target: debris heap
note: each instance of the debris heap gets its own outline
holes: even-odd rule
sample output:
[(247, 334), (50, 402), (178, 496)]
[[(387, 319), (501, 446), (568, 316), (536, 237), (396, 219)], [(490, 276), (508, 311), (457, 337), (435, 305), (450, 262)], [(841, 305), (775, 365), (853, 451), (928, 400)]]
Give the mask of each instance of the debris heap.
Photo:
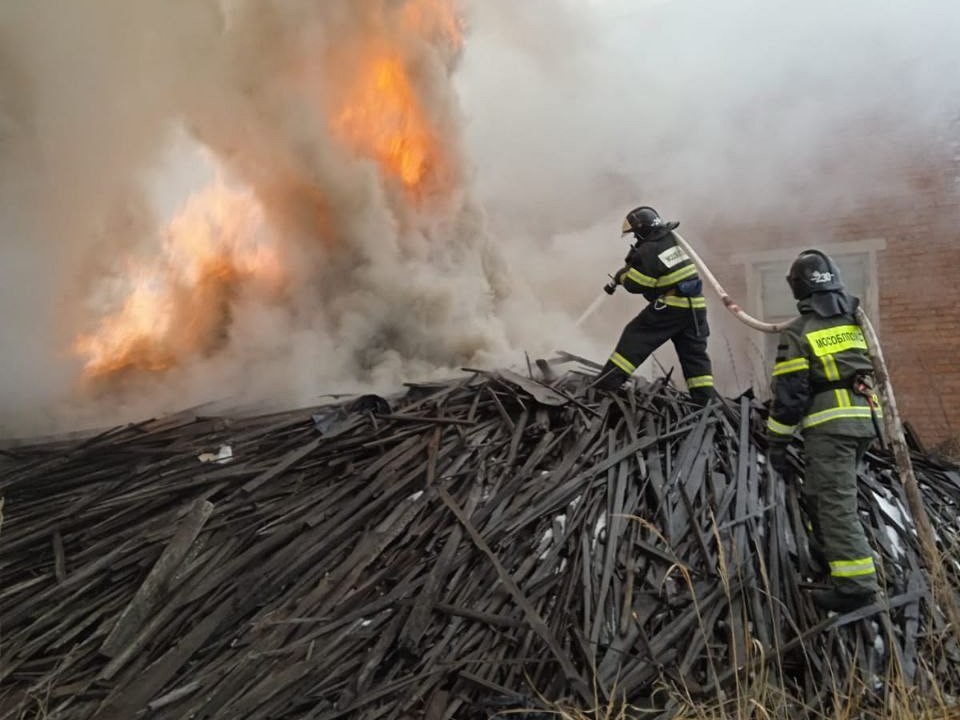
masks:
[[(872, 453), (861, 476), (861, 511), (887, 587), (884, 600), (846, 615), (827, 617), (813, 606), (806, 588), (823, 581), (809, 553), (799, 492), (771, 474), (764, 460), (763, 408), (748, 395), (698, 408), (664, 378), (610, 395), (591, 391), (587, 377), (565, 356), (526, 373), (473, 371), (448, 383), (411, 385), (397, 398), (365, 396), (340, 404), (251, 418), (204, 417), (192, 412), (112, 430), (91, 438), (9, 447), (0, 458), (0, 495), (6, 499), (0, 546), (0, 718), (299, 718), (470, 718), (516, 708), (535, 712), (555, 702), (583, 708), (628, 702), (639, 716), (670, 717), (679, 698), (732, 698), (753, 682), (774, 690), (801, 715), (823, 713), (854, 679), (864, 704), (882, 707), (896, 682), (919, 692), (960, 693), (960, 651), (936, 607), (890, 456)], [(918, 477), (953, 580), (958, 575), (960, 472), (915, 453)]]

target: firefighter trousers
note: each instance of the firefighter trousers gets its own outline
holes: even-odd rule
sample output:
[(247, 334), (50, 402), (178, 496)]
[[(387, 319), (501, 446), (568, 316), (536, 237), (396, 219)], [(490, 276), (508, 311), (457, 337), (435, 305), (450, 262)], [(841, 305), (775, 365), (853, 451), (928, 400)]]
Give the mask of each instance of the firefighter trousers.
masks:
[(706, 310), (665, 306), (657, 302), (651, 302), (641, 313), (626, 325), (612, 355), (598, 375), (595, 386), (601, 389), (613, 390), (619, 388), (650, 355), (668, 340), (673, 342), (685, 378), (692, 397), (696, 401), (704, 405), (713, 395), (713, 382), (711, 362), (707, 353), (707, 338), (709, 334)]
[(873, 439), (809, 431), (804, 438), (805, 455), (804, 502), (812, 524), (814, 537), (819, 544), (830, 567), (831, 580), (838, 591), (843, 593), (862, 594), (875, 592), (879, 589), (872, 551), (867, 539), (858, 511), (857, 488), (857, 467)]

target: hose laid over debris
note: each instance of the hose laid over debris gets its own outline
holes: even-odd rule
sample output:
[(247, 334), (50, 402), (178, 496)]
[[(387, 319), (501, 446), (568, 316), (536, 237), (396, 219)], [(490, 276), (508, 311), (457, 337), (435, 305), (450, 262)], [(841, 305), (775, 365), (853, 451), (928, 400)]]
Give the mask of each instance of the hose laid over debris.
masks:
[[(955, 634), (960, 635), (960, 610), (957, 606), (955, 597), (945, 576), (931, 523), (924, 507), (898, 410), (889, 374), (876, 332), (862, 308), (858, 308), (856, 316), (865, 337), (880, 392), (881, 401), (883, 405), (885, 429), (893, 449), (896, 464), (916, 526), (918, 534), (929, 569), (934, 581), (932, 584), (940, 606), (945, 612)], [(728, 310), (743, 323), (754, 329), (770, 333), (781, 332), (793, 319), (779, 323), (766, 323), (751, 316), (735, 303), (700, 257), (680, 234), (673, 231), (677, 244), (685, 251), (697, 267), (700, 274), (715, 290)]]
[(865, 337), (878, 384), (884, 411), (884, 425), (892, 446), (897, 468), (916, 527), (923, 553), (928, 565), (933, 591), (939, 605), (944, 612), (956, 637), (960, 640), (960, 609), (957, 604), (957, 598), (945, 573), (944, 566), (930, 519), (926, 512), (906, 441), (889, 374), (875, 329), (863, 309), (858, 307), (857, 319)]

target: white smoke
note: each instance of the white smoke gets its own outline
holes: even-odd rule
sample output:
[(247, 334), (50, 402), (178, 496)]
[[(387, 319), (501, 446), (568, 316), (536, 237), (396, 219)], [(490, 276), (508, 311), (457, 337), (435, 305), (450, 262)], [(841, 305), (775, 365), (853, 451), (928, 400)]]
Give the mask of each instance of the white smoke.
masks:
[[(481, 169), (480, 187), (484, 201), (523, 220), (551, 218), (556, 228), (589, 224), (614, 208), (621, 215), (624, 192), (639, 194), (681, 219), (694, 212), (698, 218), (747, 217), (799, 208), (807, 212), (856, 201), (866, 193), (904, 189), (905, 179), (880, 172), (864, 180), (864, 170), (886, 168), (903, 153), (917, 153), (910, 140), (926, 139), (925, 149), (957, 152), (934, 134), (958, 113), (960, 6), (947, 0), (900, 0), (796, 3), (758, 0), (673, 0), (658, 3), (617, 0), (557, 4), (526, 29), (540, 40), (521, 40), (501, 29), (512, 19), (507, 2), (484, 3), (459, 82), (470, 112), (469, 141)], [(571, 26), (578, 28), (572, 42), (567, 36)]]

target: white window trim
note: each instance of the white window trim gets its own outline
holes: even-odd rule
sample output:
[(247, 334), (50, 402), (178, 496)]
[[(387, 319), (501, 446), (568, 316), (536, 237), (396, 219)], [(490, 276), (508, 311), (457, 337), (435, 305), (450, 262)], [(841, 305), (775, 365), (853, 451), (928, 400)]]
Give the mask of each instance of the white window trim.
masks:
[[(878, 274), (878, 253), (886, 248), (886, 238), (874, 238), (847, 242), (818, 244), (814, 247), (829, 255), (865, 254), (867, 258), (866, 278), (867, 282), (866, 297), (862, 298), (864, 308), (878, 333), (880, 326)], [(761, 289), (756, 270), (757, 265), (774, 262), (788, 262), (794, 259), (805, 249), (809, 249), (809, 245), (750, 253), (736, 253), (733, 257), (734, 262), (743, 265), (746, 280), (748, 312), (761, 320), (764, 316), (761, 298)], [(784, 291), (789, 293), (789, 287), (784, 279)]]

